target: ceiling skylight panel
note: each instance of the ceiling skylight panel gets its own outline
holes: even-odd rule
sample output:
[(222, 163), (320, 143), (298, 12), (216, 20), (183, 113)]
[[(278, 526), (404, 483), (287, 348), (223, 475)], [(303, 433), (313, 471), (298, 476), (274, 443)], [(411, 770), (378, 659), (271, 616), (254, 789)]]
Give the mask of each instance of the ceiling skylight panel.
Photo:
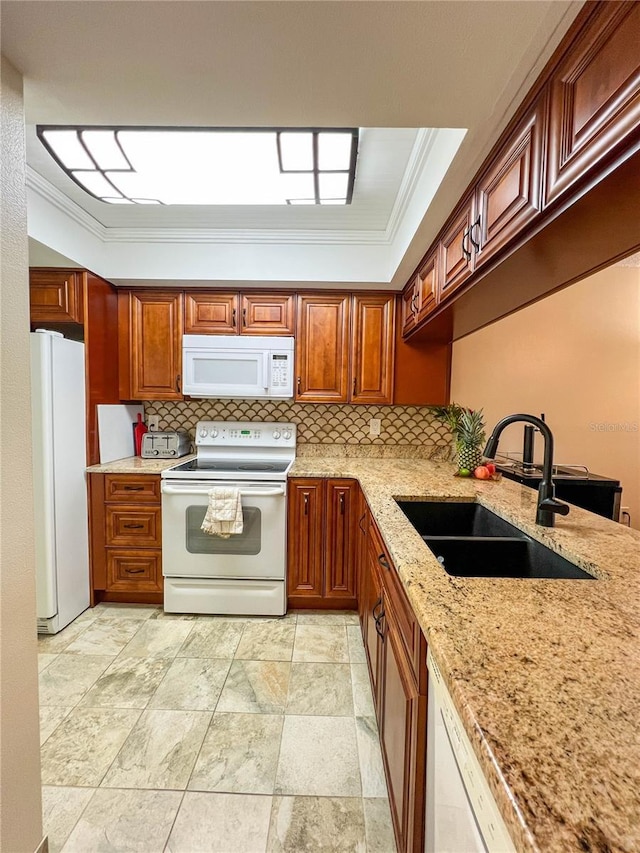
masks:
[(39, 138), (64, 171), (84, 189), (107, 204), (122, 203), (180, 205), (226, 205), (349, 204), (353, 190), (358, 134), (356, 129), (324, 130), (299, 129), (125, 128), (37, 127)]

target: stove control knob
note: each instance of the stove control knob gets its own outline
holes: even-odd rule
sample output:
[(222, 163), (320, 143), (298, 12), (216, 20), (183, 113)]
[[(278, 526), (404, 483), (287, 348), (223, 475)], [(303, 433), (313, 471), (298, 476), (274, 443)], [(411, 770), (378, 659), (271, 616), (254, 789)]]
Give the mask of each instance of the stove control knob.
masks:
[(207, 431), (206, 429), (202, 429), (199, 431), (199, 435), (201, 438), (205, 438), (207, 435)]
[(278, 440), (281, 436), (281, 434), (279, 430), (274, 430), (273, 433), (273, 438), (274, 440)]
[(292, 434), (290, 430), (284, 430), (283, 433), (283, 437), (286, 441), (287, 440), (291, 439)]
[(218, 435), (218, 429), (214, 429), (216, 428), (212, 429), (211, 428), (210, 435), (212, 438), (216, 438)]

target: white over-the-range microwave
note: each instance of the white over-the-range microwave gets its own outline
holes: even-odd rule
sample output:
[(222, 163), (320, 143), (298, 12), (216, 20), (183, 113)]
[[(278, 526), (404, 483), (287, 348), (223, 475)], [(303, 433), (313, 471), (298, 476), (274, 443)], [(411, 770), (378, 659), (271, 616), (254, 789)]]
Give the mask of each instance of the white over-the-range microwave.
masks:
[(183, 394), (198, 398), (242, 398), (285, 399), (293, 397), (294, 351), (294, 337), (284, 337), (214, 335), (184, 335), (183, 340)]

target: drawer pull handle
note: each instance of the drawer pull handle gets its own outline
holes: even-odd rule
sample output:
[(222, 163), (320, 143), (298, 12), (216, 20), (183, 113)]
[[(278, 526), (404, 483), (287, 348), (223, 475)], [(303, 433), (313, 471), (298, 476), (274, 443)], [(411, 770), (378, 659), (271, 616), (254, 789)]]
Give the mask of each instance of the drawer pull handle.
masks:
[[(471, 226), (469, 233), (469, 237), (470, 241), (476, 252), (480, 251), (481, 227), (481, 216), (479, 215), (476, 220)], [(478, 241), (474, 240), (473, 232), (476, 227), (479, 229)]]
[(140, 568), (136, 569), (128, 569), (128, 568), (124, 570), (128, 573), (133, 574), (143, 573), (145, 569)]
[(345, 500), (344, 493), (341, 492), (339, 495), (339, 511), (341, 515), (344, 515), (345, 511)]
[(140, 523), (129, 523), (122, 526), (126, 529), (141, 529), (145, 526), (144, 525)]
[(309, 512), (309, 493), (304, 493), (303, 499), (304, 501), (304, 515), (307, 516)]
[(236, 310), (234, 307), (232, 310), (232, 327), (236, 328)]
[(244, 327), (246, 327), (247, 323), (247, 310), (248, 309), (244, 308), (242, 314), (242, 322)]
[(366, 534), (366, 529), (362, 526), (362, 522), (365, 520), (366, 514), (367, 513), (363, 513), (358, 522), (358, 525), (361, 531), (365, 536)]
[(378, 561), (381, 566), (387, 570), (390, 570), (390, 565), (386, 559), (384, 553), (381, 553), (378, 557)]
[(372, 609), (372, 615), (377, 624), (378, 618), (376, 614), (376, 609), (382, 605), (383, 600), (381, 596), (376, 603), (374, 605)]
[(124, 484), (123, 489), (129, 491), (140, 491), (144, 490), (144, 486), (138, 485), (139, 486), (125, 485)]

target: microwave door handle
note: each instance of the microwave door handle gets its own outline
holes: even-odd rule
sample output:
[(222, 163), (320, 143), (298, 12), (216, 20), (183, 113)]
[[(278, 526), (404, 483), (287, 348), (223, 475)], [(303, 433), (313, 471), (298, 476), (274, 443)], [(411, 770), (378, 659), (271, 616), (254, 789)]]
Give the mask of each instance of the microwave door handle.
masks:
[(263, 389), (268, 390), (270, 386), (270, 370), (272, 363), (272, 356), (270, 352), (263, 357)]

